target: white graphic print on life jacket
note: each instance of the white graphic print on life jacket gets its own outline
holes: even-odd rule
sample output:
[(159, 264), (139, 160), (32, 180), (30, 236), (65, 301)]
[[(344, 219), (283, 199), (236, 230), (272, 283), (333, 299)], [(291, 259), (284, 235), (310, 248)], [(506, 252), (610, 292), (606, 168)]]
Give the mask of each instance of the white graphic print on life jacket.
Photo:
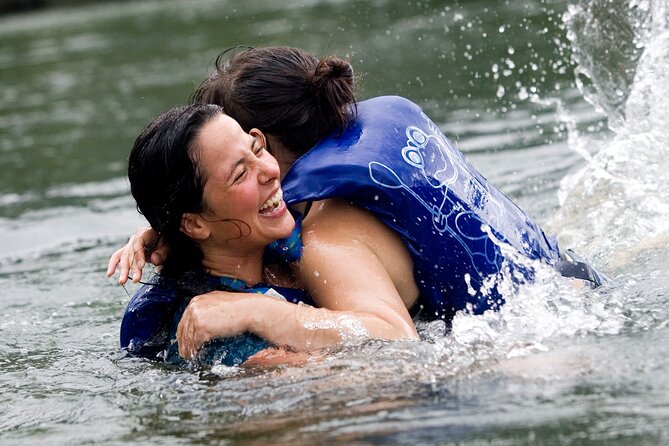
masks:
[[(464, 184), (458, 184), (459, 171), (467, 172), (472, 170), (466, 166), (458, 151), (454, 149), (438, 128), (422, 111), (421, 115), (426, 121), (428, 132), (415, 125), (406, 126), (405, 132), (407, 137), (406, 146), (401, 149), (401, 155), (404, 161), (414, 168), (402, 173), (402, 176), (386, 165), (375, 161), (369, 163), (370, 178), (381, 187), (404, 190), (408, 193), (430, 213), (434, 228), (440, 233), (448, 233), (457, 241), (470, 256), (472, 263), (479, 273), (484, 274), (477, 267), (481, 261), (497, 267), (500, 254), (490, 237), (489, 226), (475, 211), (464, 208), (460, 202), (453, 201), (449, 195), (449, 187), (457, 194), (466, 194), (469, 203), (487, 218), (490, 225), (497, 225), (503, 207), (497, 198), (493, 196), (485, 186), (478, 181), (471, 180)], [(417, 172), (422, 182), (427, 182), (432, 190), (432, 196), (426, 198), (424, 189), (417, 188), (423, 195), (416, 192), (411, 186), (416, 179)], [(471, 244), (467, 240), (481, 240), (485, 248), (481, 251), (472, 251)]]

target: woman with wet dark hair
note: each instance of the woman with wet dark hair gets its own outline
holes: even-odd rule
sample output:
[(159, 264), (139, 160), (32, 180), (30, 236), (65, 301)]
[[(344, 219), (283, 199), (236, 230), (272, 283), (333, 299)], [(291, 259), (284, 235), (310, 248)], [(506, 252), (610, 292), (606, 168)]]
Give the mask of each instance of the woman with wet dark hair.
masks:
[[(264, 259), (267, 245), (290, 236), (296, 224), (282, 198), (277, 161), (265, 150), (266, 139), (258, 129), (244, 130), (217, 105), (194, 105), (171, 110), (155, 119), (137, 139), (130, 154), (128, 172), (132, 194), (140, 211), (171, 250), (160, 274), (161, 286), (174, 286), (181, 295), (178, 330), (173, 326), (181, 356), (191, 358), (203, 343), (217, 339), (227, 340), (209, 348), (209, 354), (226, 356), (224, 363), (233, 365), (232, 357), (244, 360), (261, 351), (266, 358), (269, 345), (287, 347), (294, 352), (336, 346), (347, 336), (370, 336), (391, 339), (417, 336), (409, 320), (403, 329), (389, 328), (385, 322), (367, 314), (314, 308), (308, 305), (297, 305), (275, 297), (283, 297), (281, 284), (286, 280), (280, 272), (269, 269)], [(244, 352), (237, 351), (243, 343)], [(193, 297), (208, 292), (205, 296)]]
[[(459, 309), (477, 313), (497, 308), (505, 302), (497, 287), (505, 277), (517, 284), (531, 279), (538, 262), (560, 267), (561, 263), (576, 264), (572, 259), (564, 260), (555, 240), (546, 236), (531, 218), (483, 178), (418, 107), (402, 97), (382, 97), (355, 104), (353, 70), (348, 62), (334, 57), (319, 58), (296, 48), (260, 48), (219, 55), (214, 73), (194, 92), (195, 103), (218, 103), (247, 130), (256, 127), (267, 135), (268, 147), (281, 167), (286, 202), (304, 218), (302, 236), (305, 248), (293, 271), (319, 307), (373, 315), (399, 330), (410, 321), (410, 314), (449, 320)], [(111, 257), (109, 275), (120, 262), (121, 282), (126, 280), (130, 266), (136, 279), (141, 273), (144, 246), (156, 240), (156, 233), (141, 231)], [(599, 277), (582, 262), (566, 275), (596, 282)], [(165, 249), (150, 257), (155, 264), (162, 263)], [(501, 251), (504, 244), (519, 253), (509, 257)]]

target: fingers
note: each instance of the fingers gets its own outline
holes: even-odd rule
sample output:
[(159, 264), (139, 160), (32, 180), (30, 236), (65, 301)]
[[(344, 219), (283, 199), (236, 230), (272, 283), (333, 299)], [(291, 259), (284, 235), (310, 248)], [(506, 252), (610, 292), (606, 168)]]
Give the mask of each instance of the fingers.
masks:
[(178, 324), (176, 336), (178, 347), (179, 355), (185, 359), (190, 360), (193, 356), (189, 354), (191, 350), (188, 338), (183, 334), (188, 330), (187, 326), (189, 325), (187, 314), (187, 308)]
[(184, 333), (187, 329), (186, 327), (189, 325), (188, 308), (186, 308), (179, 322), (177, 329), (176, 335), (178, 347), (179, 355), (187, 360), (193, 357), (187, 353), (191, 350), (185, 346), (188, 342)]
[(121, 248), (114, 252), (110, 258), (107, 269), (106, 274), (107, 277), (111, 277), (114, 273), (119, 262), (123, 249), (124, 248)]
[(225, 317), (221, 317), (224, 308), (234, 303), (224, 297), (235, 298), (229, 293), (224, 293), (219, 291), (197, 296), (191, 299), (183, 313), (179, 322), (176, 333), (179, 355), (186, 359), (192, 359), (205, 343), (217, 338), (223, 338), (233, 336), (245, 331), (244, 328), (235, 326), (233, 321)]
[(204, 342), (198, 335), (198, 325), (191, 305), (189, 305), (184, 312), (178, 325), (176, 334), (179, 353), (184, 359), (191, 360), (197, 353)]
[(127, 253), (128, 249), (128, 244), (114, 252), (110, 258), (107, 269), (106, 273), (107, 277), (111, 277), (118, 267), (119, 273), (119, 284), (123, 285), (127, 282), (129, 271), (129, 262)]
[(151, 252), (150, 262), (155, 265), (158, 266), (162, 265), (165, 261), (166, 257), (160, 253), (156, 251), (155, 250), (152, 254)]
[[(167, 257), (169, 253), (169, 246), (165, 243), (164, 239), (160, 239), (151, 254), (150, 259), (151, 263), (157, 266), (164, 264)], [(154, 232), (155, 236), (158, 237), (158, 234)]]
[(133, 282), (137, 283), (141, 278), (141, 269), (144, 265), (143, 256), (137, 262), (135, 258), (135, 252), (133, 247), (135, 243), (135, 237), (133, 234), (130, 238), (127, 244), (113, 253), (109, 261), (107, 272), (107, 276), (110, 277), (118, 267), (119, 275), (119, 283), (122, 285), (126, 283), (131, 273), (132, 273)]
[[(113, 253), (109, 261), (106, 274), (110, 278), (118, 267), (119, 274), (119, 283), (124, 285), (127, 281), (131, 275), (133, 283), (137, 283), (141, 280), (143, 268), (146, 266), (146, 259), (145, 248), (149, 246), (159, 237), (157, 233), (150, 228), (144, 227), (138, 229), (128, 240), (126, 245)], [(164, 264), (164, 257), (167, 251), (166, 247), (161, 250), (162, 259), (155, 265)]]
[(121, 250), (122, 252), (118, 263), (119, 275), (119, 284), (125, 284), (130, 274), (130, 269), (133, 263), (133, 257), (132, 244), (134, 235), (130, 237), (130, 238), (127, 244)]
[(136, 234), (130, 237), (128, 244), (130, 250), (128, 262), (132, 275), (132, 279), (134, 283), (140, 282), (143, 268), (146, 264), (145, 251), (144, 252), (145, 247), (144, 240)]
[(183, 320), (181, 321), (178, 328), (185, 327), (177, 333), (177, 340), (179, 353), (184, 359), (189, 360), (193, 359), (204, 342), (199, 341), (196, 335), (192, 324), (189, 324), (187, 320), (185, 324)]

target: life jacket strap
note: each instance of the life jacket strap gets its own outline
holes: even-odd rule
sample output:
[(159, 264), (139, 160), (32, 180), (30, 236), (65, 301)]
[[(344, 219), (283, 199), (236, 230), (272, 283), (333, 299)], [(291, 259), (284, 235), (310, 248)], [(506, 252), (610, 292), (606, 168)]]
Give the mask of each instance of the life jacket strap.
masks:
[(561, 260), (556, 262), (554, 265), (555, 269), (564, 277), (574, 278), (584, 280), (589, 282), (593, 288), (597, 288), (607, 281), (606, 277), (585, 261), (574, 253), (570, 248), (561, 252)]

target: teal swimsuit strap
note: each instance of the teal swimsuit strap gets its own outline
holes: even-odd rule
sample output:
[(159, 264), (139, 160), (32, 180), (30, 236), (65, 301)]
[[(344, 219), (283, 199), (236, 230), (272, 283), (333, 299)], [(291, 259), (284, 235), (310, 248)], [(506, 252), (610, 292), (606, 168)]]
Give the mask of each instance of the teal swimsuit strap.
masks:
[(213, 286), (221, 285), (225, 288), (229, 289), (232, 291), (236, 291), (248, 293), (252, 293), (265, 294), (271, 287), (261, 283), (251, 287), (247, 286), (245, 282), (240, 279), (223, 276), (208, 276), (208, 282)]
[[(196, 358), (195, 361), (201, 365), (209, 365), (222, 364), (228, 366), (239, 366), (250, 357), (262, 350), (271, 347), (270, 342), (250, 333), (243, 333), (232, 337), (214, 339), (206, 344)], [(206, 275), (207, 284), (216, 289), (222, 289), (247, 293), (265, 294), (271, 288), (263, 284), (258, 284), (251, 287), (247, 286), (245, 282), (239, 279), (230, 277)], [(175, 315), (171, 335), (171, 342), (165, 356), (167, 362), (178, 364), (184, 363), (178, 352), (178, 345), (176, 341), (176, 330), (179, 322), (189, 301), (185, 301)]]
[(283, 239), (278, 240), (268, 245), (265, 250), (271, 256), (290, 263), (295, 262), (301, 259), (303, 253), (302, 234), (302, 225), (303, 215), (296, 211), (291, 210), (291, 212), (295, 218), (295, 227), (289, 236)]

